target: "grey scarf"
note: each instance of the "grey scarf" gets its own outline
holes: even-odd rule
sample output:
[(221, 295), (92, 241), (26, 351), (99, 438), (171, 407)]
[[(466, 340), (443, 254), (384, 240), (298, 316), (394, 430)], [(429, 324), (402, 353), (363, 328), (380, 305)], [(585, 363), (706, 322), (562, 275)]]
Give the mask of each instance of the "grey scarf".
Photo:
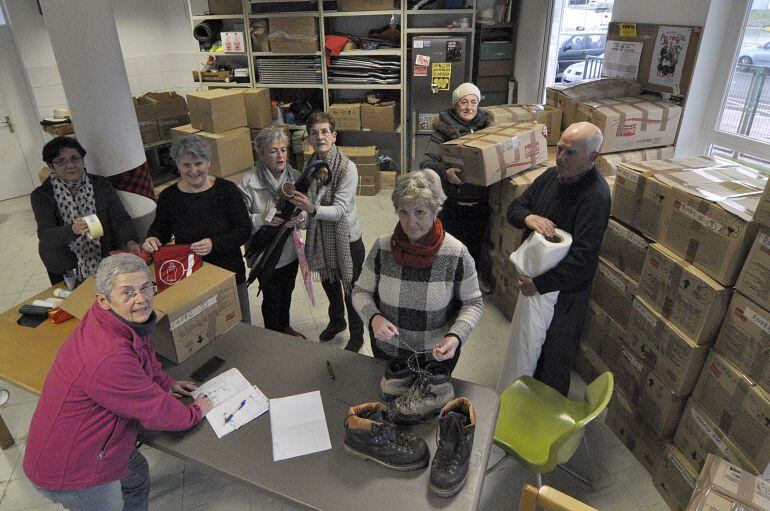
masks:
[[(322, 281), (342, 281), (345, 291), (349, 292), (352, 284), (353, 274), (353, 266), (350, 251), (350, 239), (347, 218), (343, 217), (338, 221), (330, 221), (318, 220), (312, 215), (308, 221), (307, 228), (306, 255), (309, 267), (314, 274), (320, 277)], [(340, 183), (349, 169), (349, 159), (334, 145), (323, 160), (329, 165), (331, 172), (331, 181), (323, 191), (318, 181), (314, 182), (308, 191), (308, 199), (316, 205), (327, 206), (332, 205)]]
[(280, 198), (278, 191), (282, 184), (287, 181), (293, 181), (289, 172), (289, 168), (288, 164), (277, 180), (272, 173), (263, 162), (260, 160), (255, 163), (255, 173), (257, 180), (263, 188), (268, 189), (273, 197), (273, 200), (277, 202)]
[[(50, 176), (54, 192), (54, 197), (65, 225), (71, 225), (77, 219), (96, 213), (95, 197), (93, 185), (88, 177), (87, 173), (84, 169), (83, 175), (77, 182), (68, 182), (61, 179), (53, 171)], [(67, 245), (77, 257), (79, 277), (83, 280), (90, 276), (95, 274), (102, 257), (100, 240), (91, 240), (85, 235), (80, 235)]]

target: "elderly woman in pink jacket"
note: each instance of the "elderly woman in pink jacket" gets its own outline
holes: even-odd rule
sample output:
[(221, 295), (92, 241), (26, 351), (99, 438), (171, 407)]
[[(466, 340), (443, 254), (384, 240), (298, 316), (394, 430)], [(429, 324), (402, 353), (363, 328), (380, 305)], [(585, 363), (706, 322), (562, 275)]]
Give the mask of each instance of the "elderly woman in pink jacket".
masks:
[(102, 259), (96, 274), (96, 300), (59, 351), (47, 378), (30, 426), (23, 465), (25, 474), (41, 493), (71, 510), (147, 510), (150, 484), (148, 463), (135, 447), (139, 425), (154, 430), (181, 431), (195, 426), (213, 406), (204, 394), (187, 406), (176, 398), (189, 395), (196, 387), (190, 382), (176, 381), (163, 371), (149, 339), (156, 322), (152, 299), (156, 291), (145, 263), (133, 254), (121, 254)]

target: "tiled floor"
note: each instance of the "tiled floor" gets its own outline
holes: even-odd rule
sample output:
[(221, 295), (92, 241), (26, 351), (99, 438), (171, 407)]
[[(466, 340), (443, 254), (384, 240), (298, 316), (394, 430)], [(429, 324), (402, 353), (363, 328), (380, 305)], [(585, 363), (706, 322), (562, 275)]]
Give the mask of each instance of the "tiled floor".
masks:
[[(543, 476), (544, 483), (554, 486), (602, 510), (623, 511), (663, 511), (668, 509), (654, 488), (650, 476), (601, 420), (589, 425), (588, 437), (597, 478), (593, 490), (560, 470)], [(219, 477), (196, 464), (187, 463), (144, 446), (142, 450), (150, 463), (152, 477), (151, 510), (289, 510), (294, 508), (241, 484)], [(37, 254), (34, 221), (27, 197), (0, 202), (0, 276), (0, 310), (4, 310), (49, 286), (47, 276)], [(12, 397), (0, 410), (18, 443), (0, 454), (0, 511), (57, 510), (62, 508), (47, 501), (36, 492), (25, 477), (21, 468), (22, 453), (30, 419), (37, 401), (36, 396), (8, 385)], [(481, 323), (473, 333), (453, 376), (486, 385), (495, 386), (509, 323), (493, 305), (486, 303)], [(509, 459), (486, 477), (479, 510), (517, 510), (522, 483), (534, 481), (534, 476)], [(376, 197), (359, 197), (359, 209), (364, 229), (364, 242), (369, 248), (377, 235), (392, 230), (396, 220), (390, 201), (389, 190), (381, 190)], [(325, 324), (327, 302), (320, 286), (313, 307), (298, 283), (292, 307), (292, 321), (294, 328), (316, 341)], [(580, 473), (590, 472), (585, 452), (580, 448), (569, 464)], [(260, 299), (251, 296), (252, 318), (261, 325)], [(585, 384), (574, 375), (572, 390), (575, 399), (581, 399)], [(501, 451), (493, 447), (492, 462), (501, 455)], [(332, 341), (343, 347), (346, 339)], [(362, 352), (372, 353), (366, 344)]]

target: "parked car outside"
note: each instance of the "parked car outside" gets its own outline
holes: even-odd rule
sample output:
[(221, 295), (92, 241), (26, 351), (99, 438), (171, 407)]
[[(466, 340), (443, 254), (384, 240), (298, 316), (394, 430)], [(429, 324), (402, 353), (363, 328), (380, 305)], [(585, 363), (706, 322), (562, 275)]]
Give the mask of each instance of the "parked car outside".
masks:
[(559, 80), (562, 76), (567, 67), (580, 62), (583, 62), (587, 56), (597, 56), (603, 54), (606, 42), (606, 32), (591, 32), (577, 31), (575, 32), (566, 32), (561, 34), (563, 41), (559, 46), (557, 61), (557, 68), (556, 79)]
[(747, 65), (770, 66), (770, 42), (769, 42), (750, 48), (741, 49), (739, 53), (738, 63), (742, 65)]

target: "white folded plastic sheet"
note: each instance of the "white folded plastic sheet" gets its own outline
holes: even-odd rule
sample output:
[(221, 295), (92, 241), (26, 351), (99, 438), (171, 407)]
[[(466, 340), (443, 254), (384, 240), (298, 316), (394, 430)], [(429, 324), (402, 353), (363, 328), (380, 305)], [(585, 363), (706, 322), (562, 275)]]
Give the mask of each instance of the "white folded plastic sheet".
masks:
[[(550, 293), (527, 296), (519, 294), (511, 323), (507, 349), (499, 376), (497, 387), (498, 392), (501, 392), (522, 375), (533, 376), (552, 317), (559, 292), (555, 291)], [(572, 243), (572, 238), (570, 234), (560, 229), (555, 229), (559, 240), (549, 241), (540, 233), (533, 232), (509, 258), (522, 276), (536, 277), (555, 267), (568, 253)]]

